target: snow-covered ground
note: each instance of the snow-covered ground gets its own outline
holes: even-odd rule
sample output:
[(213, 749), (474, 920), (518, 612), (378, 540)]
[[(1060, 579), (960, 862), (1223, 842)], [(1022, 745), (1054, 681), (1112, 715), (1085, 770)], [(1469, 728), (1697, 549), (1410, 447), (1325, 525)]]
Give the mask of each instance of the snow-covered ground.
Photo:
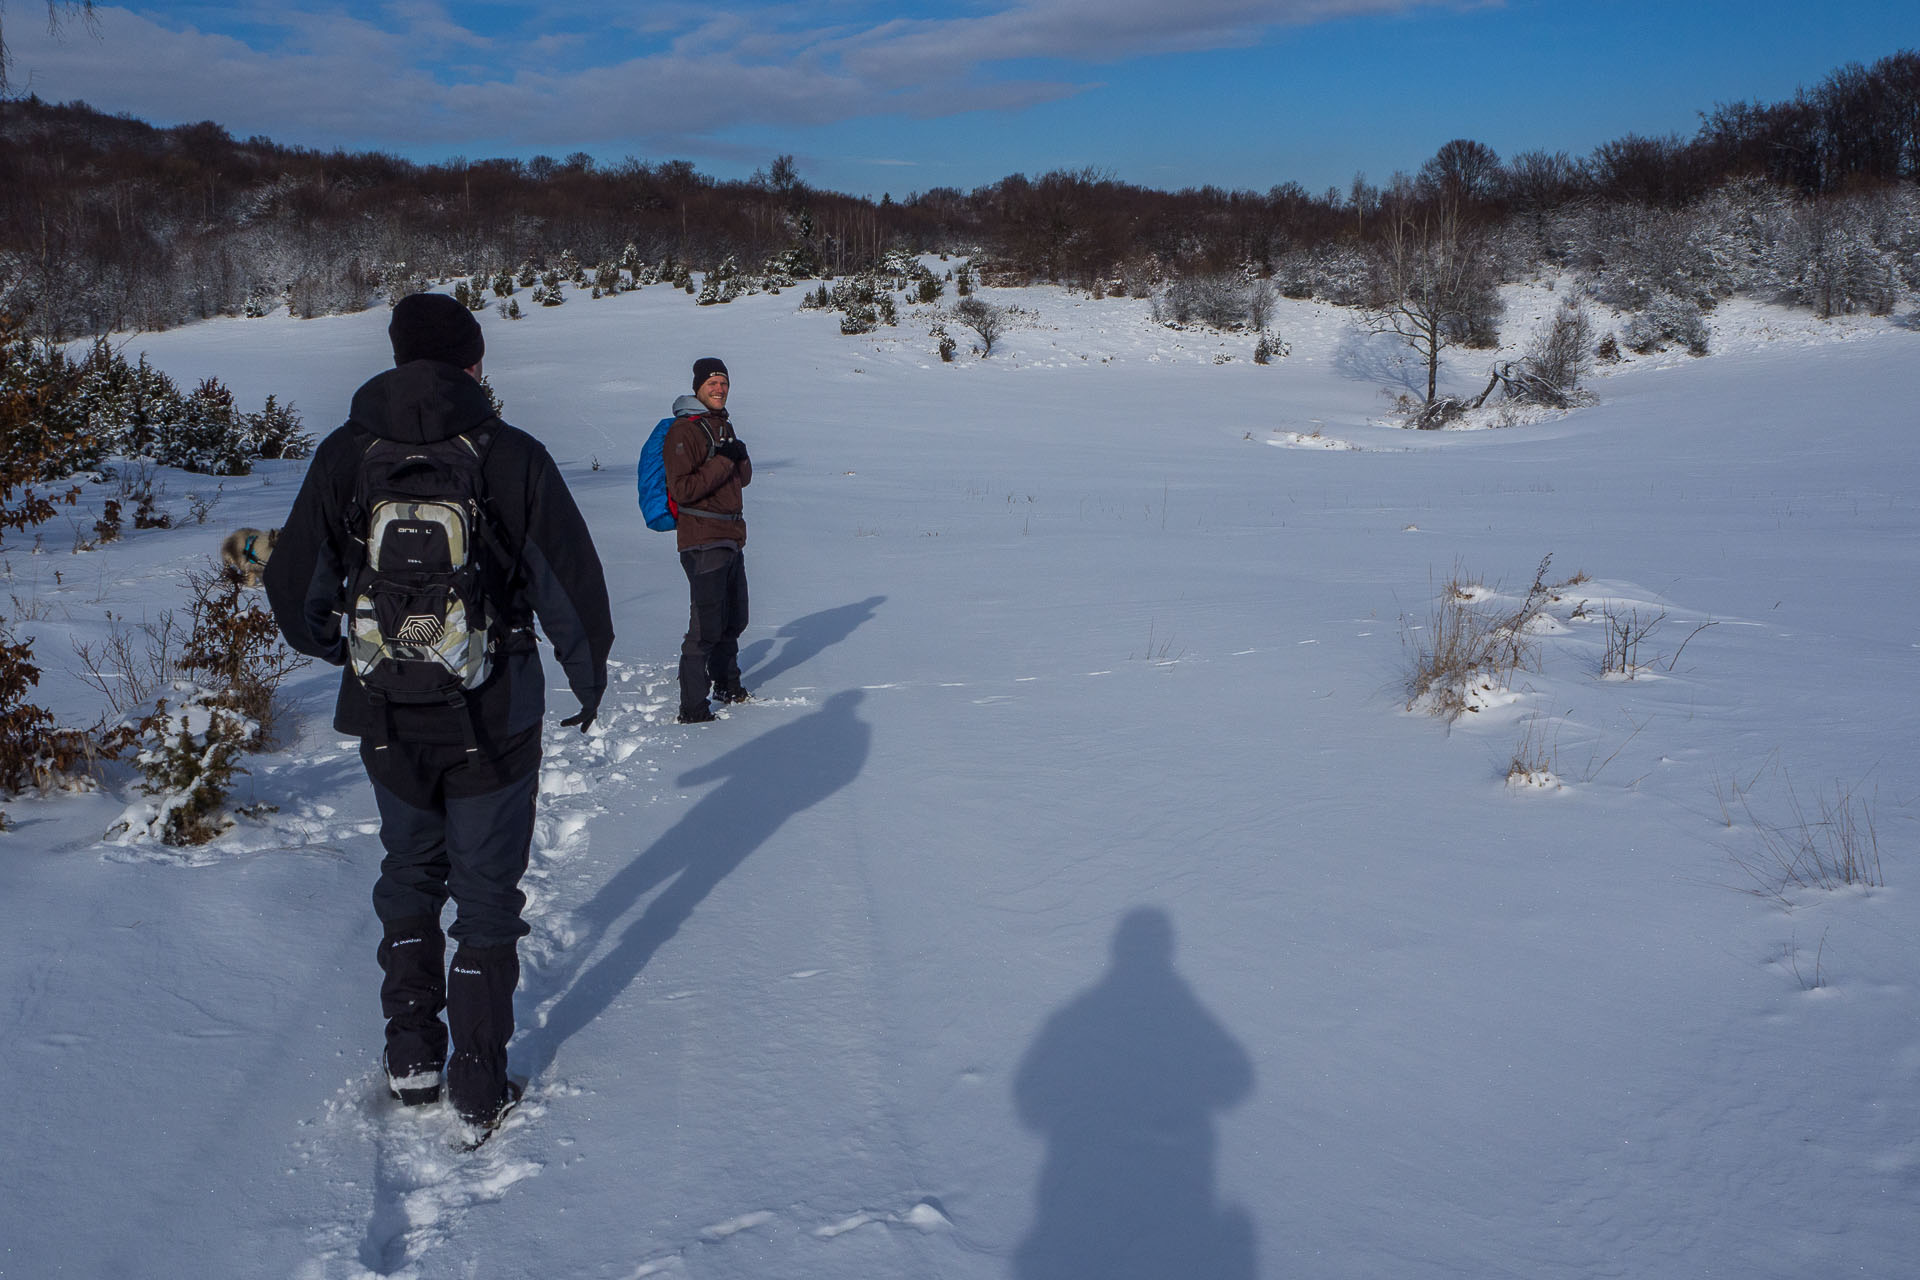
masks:
[[(712, 308), (654, 289), (486, 323), (489, 377), (512, 420), (548, 441), (592, 523), (615, 597), (615, 683), (592, 736), (550, 730), (513, 1065), (533, 1079), (519, 1114), (477, 1154), (451, 1151), (446, 1114), (400, 1112), (379, 1082), (373, 808), (354, 750), (328, 727), (334, 674), (311, 667), (292, 682), (284, 751), (255, 760), (236, 800), (278, 806), (200, 851), (101, 841), (136, 789), (12, 801), (0, 851), (5, 1036), (0, 1037), (0, 1275), (11, 1277), (1198, 1277), (1893, 1277), (1920, 1273), (1920, 592), (1920, 362), (1910, 327), (1729, 303), (1714, 315), (1716, 355), (1635, 358), (1596, 377), (1597, 406), (1516, 429), (1411, 434), (1382, 425), (1389, 352), (1352, 341), (1336, 309), (1282, 303), (1286, 359), (1256, 367), (1249, 339), (1157, 329), (1141, 303), (1036, 289), (988, 294), (1028, 310), (990, 359), (939, 363), (923, 321), (858, 339), (785, 293)], [(727, 359), (739, 432), (753, 448), (747, 681), (762, 697), (707, 727), (670, 724), (686, 589), (669, 540), (636, 519), (631, 462), (702, 354)], [(70, 647), (173, 607), (228, 528), (280, 523), (303, 465), (274, 462), (220, 487), (211, 519), (73, 555), (65, 525), (6, 540), (12, 625), (37, 639), (45, 700), (75, 721), (98, 711)], [(217, 373), (249, 408), (274, 391), (323, 433), (389, 355), (380, 311), (337, 319), (219, 321), (132, 341), (184, 385)], [(1532, 626), (1537, 661), (1452, 724), (1405, 709), (1409, 653), (1446, 582), (1516, 605), (1546, 555), (1559, 592)], [(1840, 793), (1875, 822), (1885, 886), (1754, 894), (1768, 828), (1814, 823)], [(1665, 618), (1642, 642), (1636, 679), (1602, 674), (1608, 613)], [(1507, 329), (1518, 344), (1554, 299), (1515, 289)], [(215, 483), (172, 473), (167, 505), (182, 517)], [(1466, 355), (1453, 382), (1477, 391), (1488, 355)]]

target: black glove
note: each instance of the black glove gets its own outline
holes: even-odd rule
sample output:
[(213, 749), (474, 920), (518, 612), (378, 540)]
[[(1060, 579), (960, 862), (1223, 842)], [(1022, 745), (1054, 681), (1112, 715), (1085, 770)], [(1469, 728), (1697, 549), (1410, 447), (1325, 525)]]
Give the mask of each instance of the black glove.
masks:
[(716, 454), (727, 458), (737, 464), (748, 461), (748, 454), (745, 444), (737, 437), (731, 437), (715, 447)]
[(580, 698), (581, 706), (578, 714), (561, 720), (562, 727), (578, 726), (582, 734), (586, 734), (596, 718), (602, 695), (602, 690), (592, 690), (584, 694), (575, 694)]

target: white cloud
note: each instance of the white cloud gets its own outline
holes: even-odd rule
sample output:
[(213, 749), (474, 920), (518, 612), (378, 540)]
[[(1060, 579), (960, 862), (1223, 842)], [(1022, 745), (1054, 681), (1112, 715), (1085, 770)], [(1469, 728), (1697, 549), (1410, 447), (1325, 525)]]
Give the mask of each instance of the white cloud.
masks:
[[(898, 10), (836, 0), (718, 9), (647, 4), (609, 11), (563, 0), (541, 8), (538, 22), (521, 6), (466, 4), (458, 21), (440, 0), (391, 0), (350, 13), (338, 3), (252, 3), (187, 9), (160, 21), (118, 6), (98, 9), (97, 39), (74, 29), (52, 39), (41, 24), (14, 24), (17, 87), (163, 121), (214, 119), (234, 130), (320, 145), (462, 145), (477, 137), (526, 148), (628, 144), (646, 148), (750, 124), (808, 125), (883, 113), (937, 116), (986, 109), (1016, 109), (1073, 94), (1080, 87), (1063, 78), (1004, 73), (1006, 63), (1092, 64), (1158, 52), (1242, 45), (1277, 27), (1446, 4), (1462, 8), (1478, 0), (1081, 0), (1034, 0), (931, 19), (887, 17)], [(525, 38), (496, 32), (483, 18), (523, 22)]]

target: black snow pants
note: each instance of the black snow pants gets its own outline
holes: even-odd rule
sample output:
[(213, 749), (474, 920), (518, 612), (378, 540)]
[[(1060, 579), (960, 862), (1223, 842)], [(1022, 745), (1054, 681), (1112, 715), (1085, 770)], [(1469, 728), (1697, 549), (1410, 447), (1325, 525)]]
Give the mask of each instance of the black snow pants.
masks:
[(690, 584), (690, 624), (682, 645), (679, 671), (681, 712), (704, 711), (710, 687), (728, 691), (739, 689), (738, 640), (748, 624), (748, 592), (743, 550), (732, 545), (681, 551), (680, 558)]
[[(386, 1022), (386, 1065), (389, 1076), (435, 1083), (444, 1062), (450, 1099), (464, 1117), (478, 1121), (492, 1117), (506, 1088), (506, 1047), (513, 1031), (512, 997), (519, 977), (516, 941), (530, 931), (520, 916), (526, 898), (518, 886), (529, 862), (540, 752), (540, 731), (537, 727), (508, 741), (499, 752), (472, 760), (462, 745), (391, 742), (382, 750), (363, 744), (362, 752), (381, 818), (381, 839), (386, 852), (372, 898), (384, 931), (378, 954), (383, 973), (381, 1000)], [(449, 896), (457, 908), (450, 934), (458, 946), (448, 979), (440, 919)]]

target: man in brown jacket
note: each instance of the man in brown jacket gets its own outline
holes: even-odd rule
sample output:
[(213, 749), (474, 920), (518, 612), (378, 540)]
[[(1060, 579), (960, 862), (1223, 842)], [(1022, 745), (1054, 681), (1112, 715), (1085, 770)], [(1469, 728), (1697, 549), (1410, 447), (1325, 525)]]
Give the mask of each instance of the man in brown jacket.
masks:
[(690, 584), (690, 624), (681, 648), (679, 723), (704, 723), (715, 718), (708, 699), (710, 690), (723, 704), (748, 700), (738, 667), (738, 639), (748, 623), (748, 591), (743, 555), (746, 536), (742, 489), (751, 481), (752, 465), (745, 446), (733, 432), (726, 406), (731, 383), (724, 363), (710, 356), (694, 362), (692, 396), (679, 396), (673, 407), (674, 422), (664, 440), (663, 457), (668, 493), (676, 507), (677, 547)]

